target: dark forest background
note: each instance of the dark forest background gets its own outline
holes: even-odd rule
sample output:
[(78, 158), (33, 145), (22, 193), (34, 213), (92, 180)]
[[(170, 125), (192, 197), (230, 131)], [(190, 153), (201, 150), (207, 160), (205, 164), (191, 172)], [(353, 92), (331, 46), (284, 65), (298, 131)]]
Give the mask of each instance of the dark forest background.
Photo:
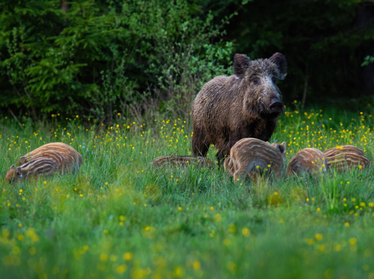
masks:
[(119, 113), (123, 116), (139, 115), (151, 110), (183, 116), (189, 113), (192, 100), (204, 83), (219, 74), (230, 75), (233, 56), (236, 52), (246, 54), (252, 59), (269, 57), (275, 52), (282, 52), (286, 56), (288, 63), (288, 76), (279, 86), (286, 104), (298, 99), (303, 107), (316, 104), (337, 106), (343, 103), (366, 102), (374, 97), (374, 30), (373, 25), (374, 1), (344, 0), (243, 0), (223, 0), (169, 1), (163, 0), (131, 1), (33, 1), (5, 1), (0, 2), (0, 102), (1, 114), (17, 117), (26, 115), (34, 119), (48, 118), (57, 113), (66, 116), (79, 115), (83, 117), (109, 122)]

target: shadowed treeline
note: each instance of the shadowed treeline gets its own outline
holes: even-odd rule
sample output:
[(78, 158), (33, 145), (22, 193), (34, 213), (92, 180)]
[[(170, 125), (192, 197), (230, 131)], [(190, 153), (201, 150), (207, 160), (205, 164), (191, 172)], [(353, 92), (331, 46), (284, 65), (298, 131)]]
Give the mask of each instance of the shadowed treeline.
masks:
[(329, 105), (345, 100), (350, 102), (358, 97), (371, 98), (374, 92), (374, 64), (368, 63), (374, 52), (373, 7), (372, 1), (343, 0), (316, 1), (302, 0), (276, 1), (272, 0), (168, 1), (163, 0), (141, 1), (61, 1), (7, 1), (0, 2), (0, 105), (2, 113), (17, 118), (26, 114), (35, 120), (60, 112), (69, 117), (77, 114), (103, 122), (110, 122), (120, 113), (124, 116), (136, 117), (150, 110), (177, 115), (190, 114), (191, 102), (205, 83), (217, 75), (232, 75), (232, 61), (235, 53), (244, 53), (252, 59), (267, 57), (278, 51), (285, 55), (289, 66), (287, 78), (279, 85), (286, 104), (295, 99), (301, 102), (302, 107), (318, 102)]
[[(288, 64), (288, 76), (281, 86), (285, 98), (289, 100), (296, 99), (306, 104), (326, 102), (333, 103), (338, 99), (347, 98), (355, 98), (374, 94), (374, 65), (361, 66), (366, 57), (374, 54), (374, 31), (373, 27), (374, 5), (373, 1), (339, 0), (321, 1), (299, 0), (290, 0), (280, 1), (270, 0), (258, 1), (254, 0), (245, 5), (240, 6), (239, 1), (234, 0), (230, 1), (207, 1), (210, 9), (216, 11), (218, 19), (235, 11), (239, 14), (231, 20), (229, 25), (225, 28), (227, 32), (225, 39), (235, 42), (235, 51), (248, 54), (252, 58), (266, 57), (279, 50), (286, 56)], [(224, 9), (220, 9), (226, 2), (228, 7)]]

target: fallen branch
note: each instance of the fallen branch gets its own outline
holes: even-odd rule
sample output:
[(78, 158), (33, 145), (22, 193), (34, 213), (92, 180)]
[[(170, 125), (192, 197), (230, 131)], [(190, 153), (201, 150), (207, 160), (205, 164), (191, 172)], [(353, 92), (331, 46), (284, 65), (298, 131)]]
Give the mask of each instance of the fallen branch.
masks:
[(23, 129), (23, 126), (22, 125), (14, 114), (10, 108), (8, 108), (9, 111), (13, 117), (22, 129)]

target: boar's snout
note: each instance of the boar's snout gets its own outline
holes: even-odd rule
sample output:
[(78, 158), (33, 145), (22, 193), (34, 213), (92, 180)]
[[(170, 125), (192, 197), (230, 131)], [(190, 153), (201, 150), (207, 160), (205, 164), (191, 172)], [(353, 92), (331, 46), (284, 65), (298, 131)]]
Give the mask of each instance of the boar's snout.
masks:
[(270, 104), (269, 107), (270, 112), (272, 113), (276, 112), (281, 113), (282, 111), (283, 106), (282, 102), (278, 99), (272, 99)]

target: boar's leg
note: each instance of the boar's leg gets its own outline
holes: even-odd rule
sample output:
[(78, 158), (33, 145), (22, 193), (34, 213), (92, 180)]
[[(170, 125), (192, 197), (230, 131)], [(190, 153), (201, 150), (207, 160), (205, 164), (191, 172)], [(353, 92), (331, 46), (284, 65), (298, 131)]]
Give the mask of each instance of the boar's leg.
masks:
[(235, 135), (234, 136), (230, 136), (228, 137), (224, 140), (219, 140), (215, 145), (218, 150), (219, 148), (219, 150), (216, 155), (216, 157), (218, 161), (219, 166), (221, 166), (225, 157), (229, 156), (230, 155), (230, 151), (231, 149), (240, 138)]
[(219, 167), (222, 167), (223, 162), (225, 157), (224, 153), (222, 149), (221, 149), (217, 152), (216, 156), (218, 163)]
[(221, 167), (225, 158), (226, 157), (230, 155), (230, 151), (231, 147), (230, 142), (226, 143), (220, 142), (215, 145), (217, 149), (219, 149), (216, 155), (216, 156), (218, 163), (219, 167)]
[(276, 128), (277, 124), (276, 119), (275, 120), (267, 121), (266, 124), (266, 128), (263, 132), (261, 136), (259, 137), (258, 138), (264, 141), (269, 141), (272, 135)]
[(194, 127), (193, 131), (192, 146), (192, 150), (194, 155), (197, 156), (201, 156), (205, 157), (209, 149), (209, 144), (206, 139), (206, 135), (204, 131), (201, 129), (196, 128)]

